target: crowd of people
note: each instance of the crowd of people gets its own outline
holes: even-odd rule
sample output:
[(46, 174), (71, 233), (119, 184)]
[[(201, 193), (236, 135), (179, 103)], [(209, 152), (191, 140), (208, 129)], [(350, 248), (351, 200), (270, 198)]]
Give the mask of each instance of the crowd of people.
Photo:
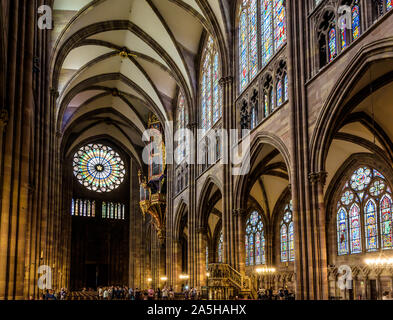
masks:
[(294, 300), (295, 298), (293, 293), (289, 292), (288, 288), (287, 287), (283, 288), (282, 287), (277, 290), (273, 290), (273, 288), (265, 289), (261, 288), (259, 289), (257, 294), (258, 296), (258, 300)]
[[(138, 288), (129, 288), (125, 286), (121, 287), (117, 286), (117, 287), (112, 286), (110, 287), (99, 287), (97, 291), (98, 299), (101, 300), (175, 300), (175, 293), (172, 287), (168, 287), (166, 286), (162, 289), (158, 288), (157, 290), (150, 288), (146, 290), (142, 290)], [(186, 300), (190, 299), (192, 300), (196, 300), (200, 298), (200, 294), (195, 287), (190, 289), (186, 288), (181, 295), (184, 297), (176, 297), (179, 298), (183, 298)]]
[[(96, 290), (83, 288), (78, 294), (93, 297), (99, 300), (172, 300), (176, 299), (187, 300), (198, 300), (203, 299), (201, 292), (196, 288), (192, 288), (184, 287), (182, 292), (175, 295), (173, 288), (165, 286), (163, 289), (158, 288), (156, 291), (152, 288), (144, 290), (137, 288), (134, 289), (126, 286), (109, 286), (105, 287), (100, 287)], [(288, 288), (281, 288), (278, 290), (260, 288), (257, 293), (257, 300), (290, 300), (294, 299), (294, 295), (289, 292)], [(45, 290), (40, 296), (39, 300), (71, 300), (75, 297), (74, 294), (69, 293), (65, 287), (60, 290)], [(232, 298), (235, 300), (248, 300), (253, 299), (249, 296), (238, 295)], [(33, 301), (33, 296), (29, 298)]]

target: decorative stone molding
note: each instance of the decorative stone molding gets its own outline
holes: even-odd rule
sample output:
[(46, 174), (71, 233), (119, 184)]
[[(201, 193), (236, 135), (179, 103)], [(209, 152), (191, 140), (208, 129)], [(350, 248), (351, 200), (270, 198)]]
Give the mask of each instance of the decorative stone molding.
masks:
[(226, 77), (222, 77), (219, 81), (219, 85), (223, 87), (224, 86), (228, 84), (234, 83), (233, 82), (233, 78), (232, 76), (228, 76)]
[(310, 182), (314, 185), (318, 183), (322, 184), (323, 187), (326, 184), (327, 172), (319, 172), (317, 173), (311, 173), (309, 174), (309, 178)]
[(242, 216), (245, 215), (246, 211), (245, 209), (233, 209), (232, 213), (234, 217)]

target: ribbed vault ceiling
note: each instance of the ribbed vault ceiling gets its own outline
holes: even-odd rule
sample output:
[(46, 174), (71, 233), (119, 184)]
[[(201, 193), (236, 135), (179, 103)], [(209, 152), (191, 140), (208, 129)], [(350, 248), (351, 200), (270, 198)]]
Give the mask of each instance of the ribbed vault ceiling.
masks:
[[(225, 47), (225, 23), (218, 0), (55, 0), (54, 5), (55, 28), (52, 33), (53, 52), (51, 82), (54, 89), (58, 91), (57, 106), (58, 130), (67, 141), (68, 150), (84, 140), (110, 132), (111, 136), (126, 145), (134, 155), (138, 154), (138, 148), (143, 147), (141, 136), (146, 127), (149, 112), (155, 112), (162, 121), (173, 120), (173, 107), (176, 103), (179, 90), (184, 93), (190, 109), (194, 107), (191, 102), (195, 101), (198, 75), (197, 66), (201, 44), (209, 33), (216, 39), (221, 39), (221, 51), (223, 41)], [(121, 56), (119, 52), (126, 52), (128, 57)]]

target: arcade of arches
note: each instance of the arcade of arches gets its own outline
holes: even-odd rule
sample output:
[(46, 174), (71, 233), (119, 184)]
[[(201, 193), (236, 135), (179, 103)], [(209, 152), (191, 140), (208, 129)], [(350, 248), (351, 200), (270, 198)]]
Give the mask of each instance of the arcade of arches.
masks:
[[(197, 288), (203, 298), (228, 299), (240, 294), (256, 298), (259, 288), (287, 288), (298, 299), (381, 299), (384, 292), (393, 292), (393, 132), (391, 125), (393, 110), (393, 1), (382, 0), (6, 0), (0, 3), (0, 299), (25, 299), (39, 296), (42, 291), (38, 285), (42, 265), (50, 271), (53, 287), (77, 291), (84, 287), (119, 285), (142, 289), (169, 286), (179, 293), (187, 286)], [(250, 171), (235, 174), (233, 145), (245, 147), (249, 137)], [(52, 14), (53, 29), (39, 29), (37, 7), (47, 4), (46, 14)], [(238, 129), (239, 135), (230, 147), (219, 136), (209, 139), (212, 133)], [(201, 139), (178, 141), (176, 132), (186, 128)], [(165, 137), (159, 148), (151, 148), (142, 133), (153, 128), (152, 142)], [(352, 27), (343, 27), (341, 12)], [(212, 150), (208, 145), (213, 139), (216, 143)]]

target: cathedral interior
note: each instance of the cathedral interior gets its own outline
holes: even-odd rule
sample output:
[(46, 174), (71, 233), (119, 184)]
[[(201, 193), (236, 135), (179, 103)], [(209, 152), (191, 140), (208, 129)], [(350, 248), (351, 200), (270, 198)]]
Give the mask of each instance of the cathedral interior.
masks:
[(25, 300), (39, 297), (50, 283), (53, 289), (67, 288), (71, 293), (103, 286), (124, 286), (142, 289), (172, 287), (176, 294), (195, 287), (204, 299), (228, 300), (241, 294), (256, 300), (260, 289), (287, 289), (298, 300), (380, 300), (393, 293), (393, 127), (393, 0), (2, 0), (0, 10), (0, 300)]

